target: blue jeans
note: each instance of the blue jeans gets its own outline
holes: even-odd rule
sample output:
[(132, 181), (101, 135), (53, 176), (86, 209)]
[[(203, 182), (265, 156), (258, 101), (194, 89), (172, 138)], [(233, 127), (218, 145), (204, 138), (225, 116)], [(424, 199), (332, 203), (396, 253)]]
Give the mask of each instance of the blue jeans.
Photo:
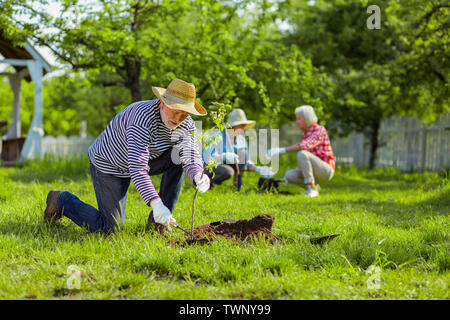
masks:
[[(98, 205), (98, 209), (81, 201), (78, 197), (67, 191), (64, 191), (59, 194), (57, 201), (57, 207), (63, 214), (79, 226), (83, 227), (92, 232), (101, 231), (108, 233), (112, 233), (120, 229), (125, 219), (125, 211), (127, 195), (127, 191), (131, 180), (130, 178), (121, 178), (100, 172), (91, 162), (90, 164), (90, 171)], [(184, 175), (183, 170), (181, 165), (175, 165), (171, 159), (171, 148), (159, 157), (149, 161), (149, 176), (156, 175), (163, 173), (159, 194), (163, 202), (170, 211), (173, 211), (179, 195), (183, 181)], [(149, 222), (151, 219), (151, 212), (149, 216)]]

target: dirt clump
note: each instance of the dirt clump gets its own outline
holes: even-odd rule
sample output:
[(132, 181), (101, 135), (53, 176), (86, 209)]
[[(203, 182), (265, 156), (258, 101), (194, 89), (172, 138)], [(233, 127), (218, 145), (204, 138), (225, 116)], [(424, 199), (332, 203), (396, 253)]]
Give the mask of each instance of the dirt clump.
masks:
[(249, 220), (245, 219), (238, 220), (235, 222), (224, 222), (216, 226), (211, 225), (209, 224), (200, 226), (193, 230), (194, 239), (188, 238), (185, 242), (181, 242), (173, 240), (169, 243), (172, 247), (189, 245), (194, 244), (205, 244), (218, 238), (219, 237), (223, 237), (234, 240), (245, 241), (262, 237), (269, 241), (272, 244), (281, 242), (280, 238), (272, 234), (272, 228), (274, 221), (274, 217), (269, 215), (258, 215)]
[(278, 193), (279, 191), (279, 183), (283, 180), (279, 179), (267, 178), (260, 177), (258, 181), (258, 189), (261, 191), (265, 191)]
[(283, 179), (279, 179), (267, 178), (260, 177), (258, 181), (258, 188), (259, 192), (269, 193), (286, 195), (290, 195), (293, 193), (286, 191), (280, 191), (280, 182), (284, 181)]

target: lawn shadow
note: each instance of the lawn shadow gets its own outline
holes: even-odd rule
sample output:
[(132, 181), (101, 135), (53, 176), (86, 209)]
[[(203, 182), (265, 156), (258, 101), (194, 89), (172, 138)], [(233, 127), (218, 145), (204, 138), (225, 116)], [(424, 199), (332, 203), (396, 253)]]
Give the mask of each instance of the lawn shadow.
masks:
[[(318, 201), (313, 201), (314, 205), (333, 208), (337, 207), (342, 208), (350, 207), (355, 211), (363, 212), (364, 211), (374, 213), (383, 219), (383, 223), (387, 225), (408, 229), (413, 225), (420, 224), (424, 220), (434, 216), (444, 216), (450, 214), (450, 189), (445, 187), (446, 181), (436, 173), (429, 173), (422, 175), (417, 173), (409, 174), (398, 173), (394, 174), (390, 172), (366, 172), (363, 176), (359, 175), (351, 176), (344, 174), (338, 175), (330, 182), (322, 186), (322, 192), (325, 191), (327, 195), (332, 195), (332, 201), (326, 198), (319, 198)], [(395, 194), (395, 191), (400, 191), (404, 195), (410, 193), (412, 199), (416, 198), (414, 193), (426, 191), (427, 192), (433, 191), (432, 196), (424, 200), (406, 203), (402, 203), (397, 199), (391, 196), (386, 199), (377, 199), (378, 194)], [(283, 204), (287, 207), (299, 200), (286, 198), (286, 200)], [(353, 199), (349, 199), (346, 195), (345, 199), (340, 199), (340, 194), (348, 194)], [(372, 197), (375, 192), (376, 196)]]
[(22, 221), (10, 221), (0, 222), (0, 235), (11, 235), (27, 241), (31, 239), (35, 239), (46, 247), (52, 247), (57, 244), (74, 243), (82, 244), (87, 242), (94, 241), (114, 240), (116, 238), (124, 236), (143, 237), (147, 237), (147, 235), (165, 237), (175, 235), (177, 231), (172, 230), (172, 234), (166, 235), (160, 233), (147, 227), (147, 219), (141, 223), (122, 225), (121, 229), (115, 233), (111, 234), (107, 234), (101, 230), (95, 232), (91, 232), (86, 229), (70, 222), (68, 226), (66, 223), (54, 222), (50, 223), (44, 220), (36, 221), (31, 219)]
[(356, 200), (341, 200), (337, 199), (317, 202), (317, 206), (327, 206), (334, 207), (338, 203), (340, 207), (349, 206), (357, 210), (374, 213), (381, 218), (386, 225), (407, 229), (414, 225), (419, 225), (422, 221), (435, 216), (449, 215), (450, 201), (450, 190), (445, 190), (425, 200), (413, 203), (406, 204), (397, 202), (393, 197), (386, 200), (378, 200), (371, 198), (361, 197)]
[[(69, 182), (77, 182), (85, 180), (91, 180), (91, 177), (89, 167), (89, 161), (84, 159), (79, 160), (65, 161), (56, 162), (58, 161), (48, 161), (50, 162), (36, 160), (33, 162), (14, 169), (11, 173), (7, 174), (5, 178), (14, 181), (26, 183), (40, 182), (41, 183), (51, 183), (56, 181)], [(150, 176), (154, 183), (155, 187), (159, 187), (162, 174)]]
[[(410, 190), (412, 188), (410, 181), (406, 180), (392, 179), (377, 180), (364, 177), (352, 177), (344, 175), (337, 175), (329, 182), (320, 185), (322, 191), (326, 190), (327, 194), (336, 191), (340, 193), (346, 193), (354, 191), (357, 192), (368, 192), (376, 190), (381, 192), (397, 190), (402, 191)], [(290, 184), (286, 186), (283, 184), (279, 186), (280, 194), (291, 195), (299, 195), (305, 193), (306, 189), (298, 185)], [(255, 187), (253, 192), (257, 193), (258, 189)]]
[(369, 179), (357, 179), (350, 177), (346, 176), (343, 176), (335, 178), (322, 187), (332, 190), (338, 190), (340, 189), (346, 192), (350, 189), (358, 190), (356, 191), (360, 192), (364, 192), (376, 190), (379, 191), (387, 191), (398, 190), (403, 191), (411, 189), (411, 185), (407, 183), (401, 183), (397, 180), (385, 180), (381, 181)]
[(437, 194), (430, 198), (426, 200), (419, 202), (418, 203), (419, 206), (428, 206), (435, 207), (440, 209), (441, 207), (445, 210), (447, 211), (443, 213), (450, 214), (450, 189), (449, 189)]
[[(55, 242), (59, 244), (64, 243), (81, 243), (92, 240), (92, 233), (88, 233), (86, 230), (79, 228), (80, 229), (71, 228), (62, 224), (56, 223), (48, 223), (42, 220), (41, 222), (21, 221), (8, 221), (0, 224), (0, 235), (12, 235), (24, 238), (28, 240), (32, 238), (44, 240), (42, 243), (48, 244), (48, 246), (52, 246)], [(108, 235), (101, 233), (94, 233), (100, 238), (107, 238)]]
[(56, 159), (45, 157), (44, 158), (26, 162), (20, 165), (16, 168), (10, 169), (13, 171), (5, 176), (6, 178), (15, 181), (29, 183), (38, 181), (39, 182), (47, 183), (59, 180), (60, 181), (79, 181), (88, 179), (90, 177), (89, 168), (89, 161), (87, 157), (83, 157), (67, 159)]

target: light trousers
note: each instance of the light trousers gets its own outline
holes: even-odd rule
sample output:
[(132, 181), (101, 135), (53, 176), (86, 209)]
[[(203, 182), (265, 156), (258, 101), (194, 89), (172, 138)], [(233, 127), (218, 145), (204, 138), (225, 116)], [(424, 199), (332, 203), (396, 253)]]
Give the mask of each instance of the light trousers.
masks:
[(290, 183), (296, 184), (301, 186), (305, 188), (310, 184), (322, 184), (331, 180), (334, 174), (334, 169), (328, 164), (310, 152), (305, 150), (302, 150), (297, 153), (297, 158), (300, 168), (289, 170), (285, 173), (285, 179)]

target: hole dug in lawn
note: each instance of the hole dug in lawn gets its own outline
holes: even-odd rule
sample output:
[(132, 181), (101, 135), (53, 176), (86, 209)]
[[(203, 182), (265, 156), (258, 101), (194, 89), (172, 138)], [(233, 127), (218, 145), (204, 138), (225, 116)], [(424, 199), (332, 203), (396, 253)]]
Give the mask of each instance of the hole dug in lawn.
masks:
[(271, 230), (274, 222), (274, 217), (269, 215), (258, 215), (249, 220), (243, 219), (232, 222), (223, 222), (216, 226), (209, 224), (199, 226), (193, 230), (194, 239), (188, 238), (183, 242), (172, 240), (170, 242), (171, 247), (183, 247), (187, 245), (200, 244), (205, 244), (215, 240), (219, 237), (227, 238), (232, 240), (245, 241), (261, 237), (265, 238), (272, 244), (281, 242), (280, 238), (272, 234)]

